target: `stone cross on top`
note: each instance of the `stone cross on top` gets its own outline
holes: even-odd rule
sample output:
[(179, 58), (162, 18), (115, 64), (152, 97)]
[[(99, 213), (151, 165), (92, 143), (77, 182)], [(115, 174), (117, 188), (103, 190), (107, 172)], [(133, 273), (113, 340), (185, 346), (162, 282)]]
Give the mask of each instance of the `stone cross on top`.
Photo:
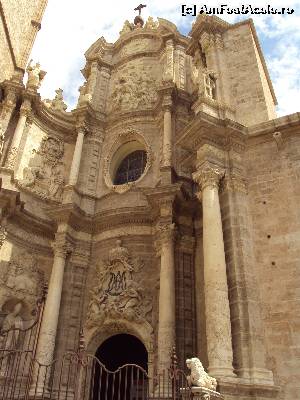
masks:
[(142, 8), (145, 8), (147, 6), (145, 5), (141, 4), (138, 6), (133, 10), (138, 11), (139, 11), (139, 16), (141, 16), (141, 12)]

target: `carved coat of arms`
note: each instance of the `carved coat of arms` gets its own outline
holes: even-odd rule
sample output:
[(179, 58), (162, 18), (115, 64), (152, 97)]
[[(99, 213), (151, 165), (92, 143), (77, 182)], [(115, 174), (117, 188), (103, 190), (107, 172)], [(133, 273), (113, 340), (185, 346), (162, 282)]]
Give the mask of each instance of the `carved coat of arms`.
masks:
[(137, 281), (138, 272), (142, 269), (143, 263), (138, 260), (132, 260), (127, 249), (123, 247), (120, 240), (118, 240), (115, 248), (110, 251), (108, 260), (104, 261), (97, 266), (97, 282), (94, 288), (91, 292), (91, 299), (89, 305), (87, 324), (89, 326), (103, 324), (106, 320), (119, 319), (133, 320), (137, 322), (145, 321), (152, 308), (152, 302), (145, 294), (145, 290)]

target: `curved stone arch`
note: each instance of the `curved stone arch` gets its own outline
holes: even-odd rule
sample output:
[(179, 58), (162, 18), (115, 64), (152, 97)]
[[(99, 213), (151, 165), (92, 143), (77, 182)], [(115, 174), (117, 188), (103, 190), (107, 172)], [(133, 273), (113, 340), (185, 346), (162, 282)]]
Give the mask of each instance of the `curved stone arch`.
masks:
[(154, 371), (153, 358), (154, 360), (154, 340), (153, 329), (148, 322), (138, 323), (133, 321), (121, 320), (120, 319), (116, 320), (111, 319), (107, 321), (102, 325), (89, 330), (85, 330), (85, 336), (87, 352), (95, 355), (98, 348), (109, 338), (115, 335), (120, 334), (129, 334), (134, 336), (142, 342), (146, 349), (148, 353), (148, 372), (149, 376), (152, 376)]
[[(142, 134), (134, 129), (129, 127), (120, 133), (116, 138), (111, 146), (107, 155), (104, 160), (104, 179), (106, 186), (118, 193), (123, 193), (133, 187), (143, 179), (149, 170), (153, 162), (153, 155), (149, 144)], [(120, 185), (113, 185), (113, 175), (118, 167), (118, 163), (131, 152), (136, 150), (142, 150), (146, 151), (147, 159), (146, 165), (143, 174), (135, 181)]]

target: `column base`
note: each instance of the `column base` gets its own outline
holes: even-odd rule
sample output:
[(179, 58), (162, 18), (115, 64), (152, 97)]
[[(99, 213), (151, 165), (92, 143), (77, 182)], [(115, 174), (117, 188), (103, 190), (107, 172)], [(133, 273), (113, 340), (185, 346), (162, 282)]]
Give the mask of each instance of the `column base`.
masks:
[(261, 385), (274, 385), (273, 372), (269, 370), (260, 368), (243, 368), (236, 370), (237, 376), (238, 374), (239, 379), (246, 383), (256, 384)]
[(223, 398), (225, 397), (218, 392), (208, 389), (204, 387), (198, 387), (194, 386), (196, 387), (186, 388), (182, 388), (180, 389), (180, 393), (182, 397), (183, 400), (192, 398), (196, 400), (217, 400), (217, 399), (221, 400), (225, 399)]
[(229, 367), (209, 367), (208, 370), (208, 374), (213, 377), (217, 379), (220, 378), (227, 378), (231, 380), (233, 379), (234, 380), (237, 378), (235, 373), (233, 372), (233, 368)]

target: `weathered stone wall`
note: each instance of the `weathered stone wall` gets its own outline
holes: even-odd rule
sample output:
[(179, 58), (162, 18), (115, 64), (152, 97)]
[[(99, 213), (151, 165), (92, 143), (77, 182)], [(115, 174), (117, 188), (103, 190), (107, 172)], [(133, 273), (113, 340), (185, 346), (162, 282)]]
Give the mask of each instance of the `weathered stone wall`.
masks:
[(300, 256), (299, 252), (300, 244), (300, 214), (299, 209), (300, 191), (299, 178), (300, 156), (300, 139), (295, 135), (286, 140), (285, 145), (279, 150), (271, 135), (251, 138), (246, 158), (247, 172), (249, 184), (249, 198), (250, 210), (253, 224), (254, 252), (255, 257), (254, 270), (260, 290), (262, 309), (267, 347), (267, 365), (274, 373), (275, 383), (283, 387), (279, 398), (287, 400), (300, 397), (299, 381), (300, 377), (299, 345), (300, 341), (300, 304), (299, 295), (300, 291), (299, 268)]
[(249, 22), (235, 25), (224, 33), (224, 37), (225, 53), (227, 69), (225, 78), (229, 80), (226, 85), (229, 91), (230, 101), (230, 105), (236, 108), (236, 120), (246, 126), (255, 124), (266, 121), (275, 117), (274, 104), (262, 65), (262, 61), (258, 53)]
[[(0, 77), (0, 81), (6, 78), (9, 78), (13, 71), (12, 67), (14, 63), (8, 48), (9, 40), (12, 50), (15, 60), (15, 66), (21, 68), (25, 69), (28, 59), (31, 50), (47, 3), (47, 0), (21, 0), (17, 2), (13, 2), (9, 0), (1, 0), (1, 32), (1, 53), (6, 65), (4, 69), (1, 68)], [(4, 34), (4, 30), (3, 23), (6, 28), (6, 32)], [(7, 57), (3, 57), (6, 53)]]
[(0, 81), (2, 81), (6, 79), (8, 79), (12, 76), (14, 69), (14, 65), (9, 48), (9, 44), (6, 33), (3, 23), (0, 22), (0, 52), (1, 56), (0, 61)]

